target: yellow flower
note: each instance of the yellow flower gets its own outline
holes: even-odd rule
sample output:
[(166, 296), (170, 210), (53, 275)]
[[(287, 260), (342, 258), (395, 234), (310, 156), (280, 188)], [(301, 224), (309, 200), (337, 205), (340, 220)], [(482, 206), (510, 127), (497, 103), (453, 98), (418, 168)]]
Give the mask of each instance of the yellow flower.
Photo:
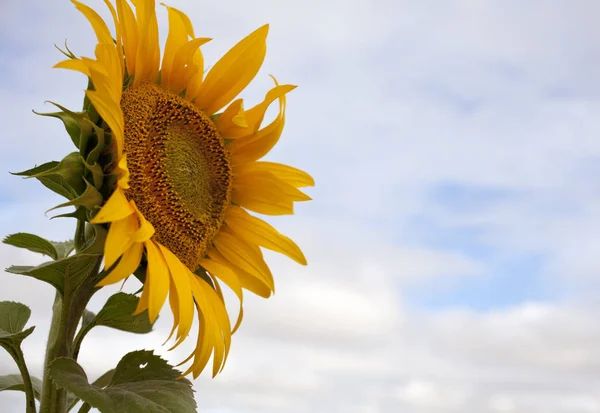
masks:
[[(285, 95), (296, 86), (275, 84), (261, 103), (245, 111), (242, 99), (233, 100), (255, 77), (265, 57), (268, 25), (261, 27), (239, 42), (204, 75), (203, 57), (199, 47), (211, 39), (196, 38), (189, 18), (179, 10), (168, 6), (169, 30), (161, 62), (155, 0), (134, 0), (135, 12), (126, 0), (106, 1), (116, 28), (114, 37), (102, 18), (90, 7), (72, 0), (92, 25), (98, 40), (94, 59), (84, 57), (62, 61), (55, 66), (75, 70), (88, 76), (94, 86), (85, 93), (102, 120), (99, 124), (111, 133), (113, 143), (111, 150), (117, 162), (111, 171), (119, 178), (110, 196), (91, 222), (110, 224), (105, 246), (105, 267), (114, 269), (97, 285), (102, 286), (118, 282), (131, 275), (145, 258), (147, 262), (146, 279), (137, 311), (148, 310), (151, 321), (155, 320), (167, 297), (173, 314), (177, 346), (189, 335), (196, 309), (200, 321), (196, 348), (187, 360), (194, 359), (186, 374), (199, 375), (213, 353), (213, 377), (223, 368), (230, 347), (231, 335), (242, 320), (243, 289), (268, 298), (274, 290), (273, 276), (263, 257), (260, 247), (280, 252), (305, 265), (305, 257), (295, 243), (246, 210), (269, 215), (293, 214), (293, 202), (310, 200), (299, 188), (315, 184), (308, 174), (290, 166), (260, 160), (278, 142), (285, 120)], [(232, 331), (219, 283), (225, 283), (240, 299), (240, 313)], [(279, 114), (270, 124), (262, 126), (266, 109), (275, 101), (279, 101)]]

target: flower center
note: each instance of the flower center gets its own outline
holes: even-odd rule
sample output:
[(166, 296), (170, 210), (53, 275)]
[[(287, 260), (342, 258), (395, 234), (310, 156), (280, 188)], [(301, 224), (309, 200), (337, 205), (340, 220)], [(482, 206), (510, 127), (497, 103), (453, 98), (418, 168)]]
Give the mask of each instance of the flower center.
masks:
[(192, 104), (172, 93), (150, 84), (124, 90), (121, 102), (125, 125), (125, 141), (124, 148), (130, 173), (130, 187), (126, 192), (127, 198), (133, 200), (146, 218), (154, 226), (156, 239), (168, 248), (189, 268), (194, 271), (223, 222), (225, 211), (230, 202), (232, 175), (227, 153), (223, 141), (210, 118)]

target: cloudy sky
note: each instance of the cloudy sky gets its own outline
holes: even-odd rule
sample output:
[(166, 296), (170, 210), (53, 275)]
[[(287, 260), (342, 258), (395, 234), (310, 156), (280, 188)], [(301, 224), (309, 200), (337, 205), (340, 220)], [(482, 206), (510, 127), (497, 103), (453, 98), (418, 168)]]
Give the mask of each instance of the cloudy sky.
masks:
[[(173, 0), (168, 3), (189, 13), (198, 35), (215, 39), (203, 47), (207, 62), (213, 62), (239, 39), (267, 21), (271, 24), (266, 63), (246, 95), (248, 105), (261, 99), (270, 84), (268, 73), (300, 86), (288, 97), (288, 120), (283, 138), (269, 158), (308, 170), (316, 179), (312, 202), (298, 205), (296, 216), (270, 220), (302, 246), (310, 262), (305, 268), (274, 254), (267, 254), (277, 281), (277, 294), (268, 301), (248, 296), (244, 323), (235, 337), (226, 370), (214, 380), (204, 376), (194, 383), (201, 412), (210, 413), (438, 413), (600, 413), (600, 259), (600, 188), (598, 180), (600, 153), (600, 37), (596, 34), (600, 3), (594, 0), (291, 0), (221, 1)], [(22, 230), (55, 239), (71, 237), (72, 221), (50, 220), (43, 213), (60, 201), (37, 184), (7, 174), (62, 157), (73, 149), (58, 120), (34, 116), (30, 110), (51, 111), (48, 99), (78, 110), (86, 82), (76, 73), (50, 69), (61, 57), (53, 46), (65, 40), (76, 54), (92, 56), (94, 39), (91, 29), (68, 1), (0, 0), (0, 124), (0, 236)], [(115, 365), (127, 351), (153, 347), (176, 363), (185, 351), (168, 353), (162, 345), (171, 324), (166, 310), (152, 334), (140, 336), (97, 328), (83, 344), (81, 360), (92, 379)], [(18, 300), (32, 307), (31, 324), (39, 327), (23, 344), (33, 374), (40, 375), (53, 292), (34, 280), (1, 273), (0, 300)], [(40, 257), (1, 245), (0, 265), (41, 263)], [(23, 412), (22, 394), (0, 393), (2, 411)], [(17, 372), (11, 358), (0, 353), (0, 374)], [(98, 310), (116, 287), (94, 297), (92, 309)], [(162, 24), (167, 12), (159, 10)]]

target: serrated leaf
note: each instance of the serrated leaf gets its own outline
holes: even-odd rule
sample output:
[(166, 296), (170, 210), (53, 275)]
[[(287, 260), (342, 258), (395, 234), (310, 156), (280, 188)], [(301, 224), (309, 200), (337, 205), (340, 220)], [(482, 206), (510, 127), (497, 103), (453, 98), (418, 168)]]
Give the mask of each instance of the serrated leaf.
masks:
[(72, 358), (59, 358), (50, 365), (50, 375), (56, 386), (64, 388), (103, 413), (118, 413), (126, 411), (130, 413), (196, 413), (196, 406), (191, 385), (188, 379), (178, 379), (181, 373), (150, 351), (137, 351), (127, 355), (120, 361), (115, 370), (114, 375), (109, 385), (103, 389), (96, 385), (90, 384), (84, 371)]
[[(107, 387), (110, 383), (114, 374), (115, 369), (111, 369), (102, 375), (92, 383), (92, 385), (99, 388), (103, 388)], [(78, 397), (74, 397), (70, 392), (69, 395), (72, 398), (68, 402), (68, 407), (67, 411), (70, 411), (77, 403), (80, 399)]]
[[(25, 391), (22, 375), (18, 374), (12, 374), (8, 375), (0, 376), (0, 391)], [(39, 400), (41, 392), (42, 386), (42, 381), (35, 377), (31, 377), (32, 386), (35, 398)]]
[(150, 323), (147, 311), (134, 315), (139, 299), (135, 295), (119, 292), (110, 297), (92, 322), (95, 326), (104, 326), (113, 328), (124, 331), (141, 334), (147, 333), (152, 330), (152, 323)]
[(52, 242), (33, 234), (25, 233), (17, 233), (6, 236), (3, 243), (17, 247), (26, 249), (30, 251), (43, 254), (55, 260), (58, 258), (59, 254)]
[(21, 332), (25, 326), (31, 314), (31, 310), (25, 305), (19, 302), (3, 301), (0, 304), (0, 336), (13, 334)]
[(8, 350), (20, 345), (21, 341), (33, 332), (34, 326), (24, 331), (23, 329), (29, 319), (31, 312), (29, 308), (25, 305), (17, 302), (7, 301), (2, 301), (0, 304), (0, 345)]
[(115, 371), (115, 369), (111, 369), (102, 375), (97, 379), (94, 381), (93, 385), (100, 388), (104, 388), (108, 386), (111, 382), (113, 378)]
[(7, 272), (15, 274), (30, 276), (50, 284), (56, 288), (62, 294), (64, 294), (64, 280), (65, 274), (68, 275), (72, 286), (76, 288), (93, 270), (99, 257), (97, 254), (79, 254), (50, 262), (44, 263), (36, 267), (28, 266), (12, 266), (6, 269)]
[(96, 315), (96, 314), (91, 311), (85, 309), (82, 317), (82, 328), (86, 327), (88, 325), (95, 319)]
[(58, 258), (64, 258), (68, 256), (74, 249), (74, 241), (72, 240), (68, 240), (61, 242), (51, 241), (58, 254)]

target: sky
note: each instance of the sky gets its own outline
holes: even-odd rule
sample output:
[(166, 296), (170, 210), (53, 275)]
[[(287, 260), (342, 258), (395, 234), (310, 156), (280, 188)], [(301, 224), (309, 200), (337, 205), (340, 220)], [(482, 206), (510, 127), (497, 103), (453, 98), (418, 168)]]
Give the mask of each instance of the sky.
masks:
[[(270, 86), (269, 74), (300, 87), (289, 94), (285, 132), (268, 159), (302, 168), (313, 175), (317, 185), (308, 191), (313, 201), (297, 205), (295, 216), (268, 218), (271, 223), (298, 242), (310, 262), (306, 268), (273, 253), (265, 253), (276, 279), (276, 296), (266, 300), (246, 295), (244, 324), (234, 336), (227, 367), (215, 380), (204, 375), (194, 382), (199, 411), (206, 413), (600, 413), (600, 260), (600, 187), (595, 177), (600, 171), (600, 39), (597, 35), (598, 2), (591, 0), (354, 0), (220, 1), (172, 0), (167, 3), (188, 13), (199, 36), (214, 38), (202, 48), (207, 63), (214, 62), (240, 39), (264, 23), (270, 23), (267, 58), (255, 82), (244, 95), (247, 105), (260, 101)], [(0, 123), (0, 236), (20, 231), (33, 232), (51, 239), (69, 239), (74, 229), (70, 220), (50, 220), (43, 212), (61, 201), (39, 185), (7, 174), (61, 158), (73, 149), (58, 120), (34, 115), (31, 111), (53, 111), (48, 99), (78, 110), (86, 83), (79, 74), (50, 68), (62, 57), (52, 45), (67, 42), (75, 55), (93, 55), (94, 32), (69, 1), (0, 1)], [(83, 343), (80, 361), (92, 379), (115, 365), (126, 352), (144, 348), (153, 349), (173, 362), (181, 361), (186, 349), (169, 352), (162, 346), (172, 322), (166, 307), (152, 333), (140, 336), (97, 327)], [(30, 324), (38, 327), (23, 345), (33, 375), (40, 375), (53, 295), (51, 288), (33, 280), (2, 272), (0, 276), (0, 300), (19, 300), (32, 308)], [(0, 249), (0, 267), (41, 263), (40, 257), (3, 245)], [(15, 392), (0, 393), (0, 405), (9, 413), (23, 412), (24, 396)], [(98, 311), (118, 286), (105, 289), (92, 300), (91, 309)], [(0, 354), (0, 375), (17, 371), (7, 354)], [(159, 9), (162, 39), (166, 34), (166, 11)], [(100, 0), (87, 1), (104, 11)], [(138, 289), (133, 280), (125, 288)]]

